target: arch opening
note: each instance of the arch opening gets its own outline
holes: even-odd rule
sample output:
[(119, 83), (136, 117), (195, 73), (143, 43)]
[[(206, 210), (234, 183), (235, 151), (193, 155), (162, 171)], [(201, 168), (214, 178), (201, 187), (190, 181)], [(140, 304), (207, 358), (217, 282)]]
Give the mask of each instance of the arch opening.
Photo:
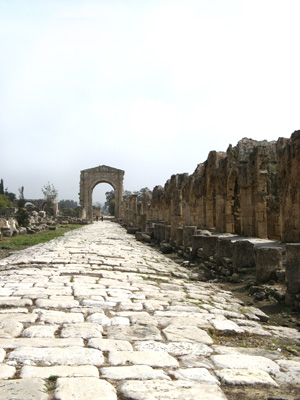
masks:
[[(111, 167), (105, 166), (101, 166), (89, 169), (81, 171), (80, 180), (80, 203), (82, 207), (82, 217), (93, 221), (93, 192), (96, 186), (102, 183), (110, 185), (114, 189), (115, 201), (115, 215), (118, 219), (120, 205), (122, 201), (123, 195), (123, 181), (125, 172)], [(94, 196), (95, 199), (95, 193)]]

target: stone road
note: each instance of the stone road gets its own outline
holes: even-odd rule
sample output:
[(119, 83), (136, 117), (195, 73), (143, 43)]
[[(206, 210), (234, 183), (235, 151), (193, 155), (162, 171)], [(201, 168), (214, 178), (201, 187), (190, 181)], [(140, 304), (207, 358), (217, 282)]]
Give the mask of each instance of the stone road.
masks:
[[(279, 347), (272, 350), (244, 345), (246, 340), (255, 338), (270, 343), (281, 338), (300, 341), (298, 330), (267, 325), (267, 316), (255, 307), (246, 307), (229, 292), (223, 291), (211, 284), (191, 280), (187, 270), (148, 246), (138, 242), (119, 225), (106, 221), (86, 226), (51, 242), (28, 249), (0, 261), (0, 399), (37, 400), (56, 399), (113, 400), (117, 399), (156, 400), (180, 399), (191, 400), (215, 400), (228, 399), (228, 388), (240, 384), (245, 393), (252, 388), (294, 388), (300, 385), (300, 359), (296, 354), (284, 355)], [(221, 345), (219, 338), (228, 338), (227, 345)], [(288, 390), (285, 399), (290, 399)]]

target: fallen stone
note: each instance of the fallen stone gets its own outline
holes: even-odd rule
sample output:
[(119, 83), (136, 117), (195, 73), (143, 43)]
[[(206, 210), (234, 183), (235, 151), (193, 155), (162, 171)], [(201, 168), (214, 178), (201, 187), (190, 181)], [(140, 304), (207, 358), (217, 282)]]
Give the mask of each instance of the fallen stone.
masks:
[(75, 399), (94, 400), (117, 400), (117, 397), (115, 389), (111, 384), (106, 381), (94, 378), (82, 377), (80, 378), (61, 378), (57, 379), (55, 392), (54, 397), (57, 400)]

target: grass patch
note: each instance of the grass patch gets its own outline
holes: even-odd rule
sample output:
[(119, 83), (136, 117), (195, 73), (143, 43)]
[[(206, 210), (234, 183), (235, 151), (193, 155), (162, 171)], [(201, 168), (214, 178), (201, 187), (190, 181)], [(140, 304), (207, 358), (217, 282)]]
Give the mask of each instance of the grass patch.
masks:
[(10, 237), (4, 237), (0, 243), (0, 247), (5, 246), (9, 247), (9, 251), (19, 251), (27, 248), (41, 243), (45, 243), (58, 237), (63, 236), (67, 232), (80, 228), (83, 225), (73, 225), (68, 225), (60, 226), (54, 231), (50, 230), (40, 232), (40, 233), (22, 235)]

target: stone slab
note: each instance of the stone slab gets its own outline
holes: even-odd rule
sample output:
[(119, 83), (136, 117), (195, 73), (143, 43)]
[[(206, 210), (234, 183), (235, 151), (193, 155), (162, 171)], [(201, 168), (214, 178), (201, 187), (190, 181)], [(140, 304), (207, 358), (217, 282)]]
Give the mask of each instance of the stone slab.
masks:
[(0, 364), (0, 380), (3, 379), (9, 379), (13, 377), (16, 371), (15, 367), (8, 365), (4, 364)]
[(38, 319), (38, 315), (37, 314), (19, 313), (12, 313), (8, 314), (4, 313), (6, 314), (0, 314), (0, 321), (9, 320), (13, 320), (22, 323), (33, 323)]
[(9, 320), (0, 321), (0, 338), (7, 338), (16, 337), (20, 335), (23, 329), (23, 324), (17, 321), (7, 319)]
[(98, 311), (94, 313), (89, 315), (86, 320), (89, 322), (93, 322), (99, 324), (103, 326), (110, 326), (111, 324), (110, 318), (109, 318), (105, 315), (103, 311), (102, 312), (98, 312)]
[(184, 367), (187, 368), (200, 368), (213, 369), (213, 365), (211, 361), (205, 357), (204, 356), (200, 356), (193, 353), (192, 354), (186, 355), (179, 357), (180, 364)]
[(50, 311), (48, 312), (42, 313), (40, 316), (40, 321), (43, 322), (50, 324), (75, 323), (80, 323), (84, 321), (84, 318), (82, 314), (78, 313), (71, 313), (59, 311)]
[(183, 342), (181, 341), (192, 342), (199, 342), (203, 344), (213, 344), (213, 341), (209, 335), (203, 330), (196, 327), (186, 326), (170, 325), (162, 331), (168, 341), (178, 341)]
[(95, 323), (83, 322), (85, 323), (75, 324), (64, 324), (62, 331), (60, 336), (63, 338), (80, 338), (85, 339), (96, 338), (100, 338), (102, 337), (103, 327), (100, 325)]
[(174, 377), (174, 378), (179, 380), (181, 379), (190, 380), (194, 380), (199, 382), (203, 382), (215, 384), (219, 385), (219, 381), (213, 376), (212, 376), (206, 368), (187, 368), (185, 369), (181, 368), (177, 370), (168, 372)]
[(101, 377), (105, 379), (120, 380), (134, 379), (139, 380), (159, 379), (163, 379), (170, 380), (170, 377), (166, 375), (163, 371), (155, 369), (147, 365), (135, 365), (131, 366), (127, 366), (111, 367), (102, 368), (100, 369)]
[(269, 373), (276, 374), (279, 370), (279, 366), (274, 362), (266, 357), (234, 354), (235, 355), (215, 355), (211, 356), (211, 359), (217, 368), (224, 369), (255, 369), (262, 370)]
[(35, 338), (22, 338), (0, 339), (0, 347), (5, 348), (31, 347), (61, 347), (80, 346), (84, 345), (83, 339), (79, 338), (39, 338), (33, 337)]
[(280, 386), (272, 379), (268, 373), (262, 370), (256, 369), (234, 369), (233, 368), (229, 369), (215, 370), (216, 375), (220, 378), (222, 383), (228, 385), (260, 385), (278, 387)]
[(112, 366), (121, 365), (125, 365), (129, 363), (137, 365), (148, 365), (152, 367), (164, 368), (169, 367), (178, 367), (178, 363), (176, 359), (168, 354), (167, 352), (161, 351), (146, 350), (144, 351), (113, 351), (109, 353), (108, 357), (108, 361)]
[(21, 370), (21, 379), (28, 378), (38, 378), (47, 379), (52, 376), (65, 377), (92, 377), (99, 378), (99, 372), (97, 367), (90, 365), (77, 365), (75, 366), (61, 366), (45, 367), (27, 366), (23, 366)]
[(234, 335), (242, 333), (246, 332), (245, 331), (244, 329), (240, 327), (234, 322), (229, 320), (224, 320), (214, 319), (210, 321), (215, 330), (219, 333), (221, 333), (225, 335)]
[(160, 332), (155, 326), (148, 326), (134, 325), (129, 327), (125, 326), (114, 326), (108, 327), (107, 332), (107, 337), (110, 339), (116, 339), (132, 341), (145, 340), (162, 340)]
[(58, 330), (59, 326), (60, 325), (50, 325), (46, 324), (48, 325), (37, 325), (31, 326), (27, 328), (22, 332), (22, 336), (24, 337), (31, 338), (38, 338), (36, 337), (43, 338), (54, 338), (54, 333)]
[(88, 342), (88, 347), (92, 347), (100, 350), (105, 352), (106, 351), (132, 351), (133, 349), (131, 344), (129, 341), (119, 340), (109, 339), (91, 338)]
[(136, 350), (141, 351), (151, 350), (158, 351), (164, 351), (175, 356), (181, 356), (189, 354), (200, 355), (209, 355), (213, 352), (210, 347), (206, 345), (201, 343), (181, 342), (173, 342), (167, 343), (152, 341), (139, 341), (141, 342), (136, 342), (134, 346)]
[(36, 378), (37, 379), (26, 379), (6, 380), (8, 381), (2, 380), (0, 382), (0, 400), (16, 399), (17, 400), (48, 400), (49, 398), (46, 392), (45, 384), (44, 380)]
[(42, 308), (67, 308), (78, 307), (80, 303), (71, 296), (53, 296), (53, 298), (47, 299), (37, 299), (36, 302), (36, 306)]
[(63, 350), (60, 348), (55, 348), (19, 347), (11, 352), (8, 356), (8, 360), (13, 360), (24, 364), (31, 365), (39, 364), (44, 366), (59, 365), (103, 365), (104, 359), (101, 351), (94, 349), (78, 347), (68, 347)]
[(209, 384), (203, 384), (198, 382), (183, 380), (169, 382), (165, 380), (149, 380), (147, 381), (128, 381), (120, 385), (119, 391), (124, 396), (133, 400), (180, 400), (184, 399), (189, 400), (227, 400), (221, 389), (217, 385)]
[(117, 400), (117, 397), (115, 389), (111, 384), (106, 381), (93, 378), (81, 377), (83, 378), (61, 378), (57, 379), (55, 392), (54, 396), (55, 400), (64, 400), (68, 399), (85, 400)]

